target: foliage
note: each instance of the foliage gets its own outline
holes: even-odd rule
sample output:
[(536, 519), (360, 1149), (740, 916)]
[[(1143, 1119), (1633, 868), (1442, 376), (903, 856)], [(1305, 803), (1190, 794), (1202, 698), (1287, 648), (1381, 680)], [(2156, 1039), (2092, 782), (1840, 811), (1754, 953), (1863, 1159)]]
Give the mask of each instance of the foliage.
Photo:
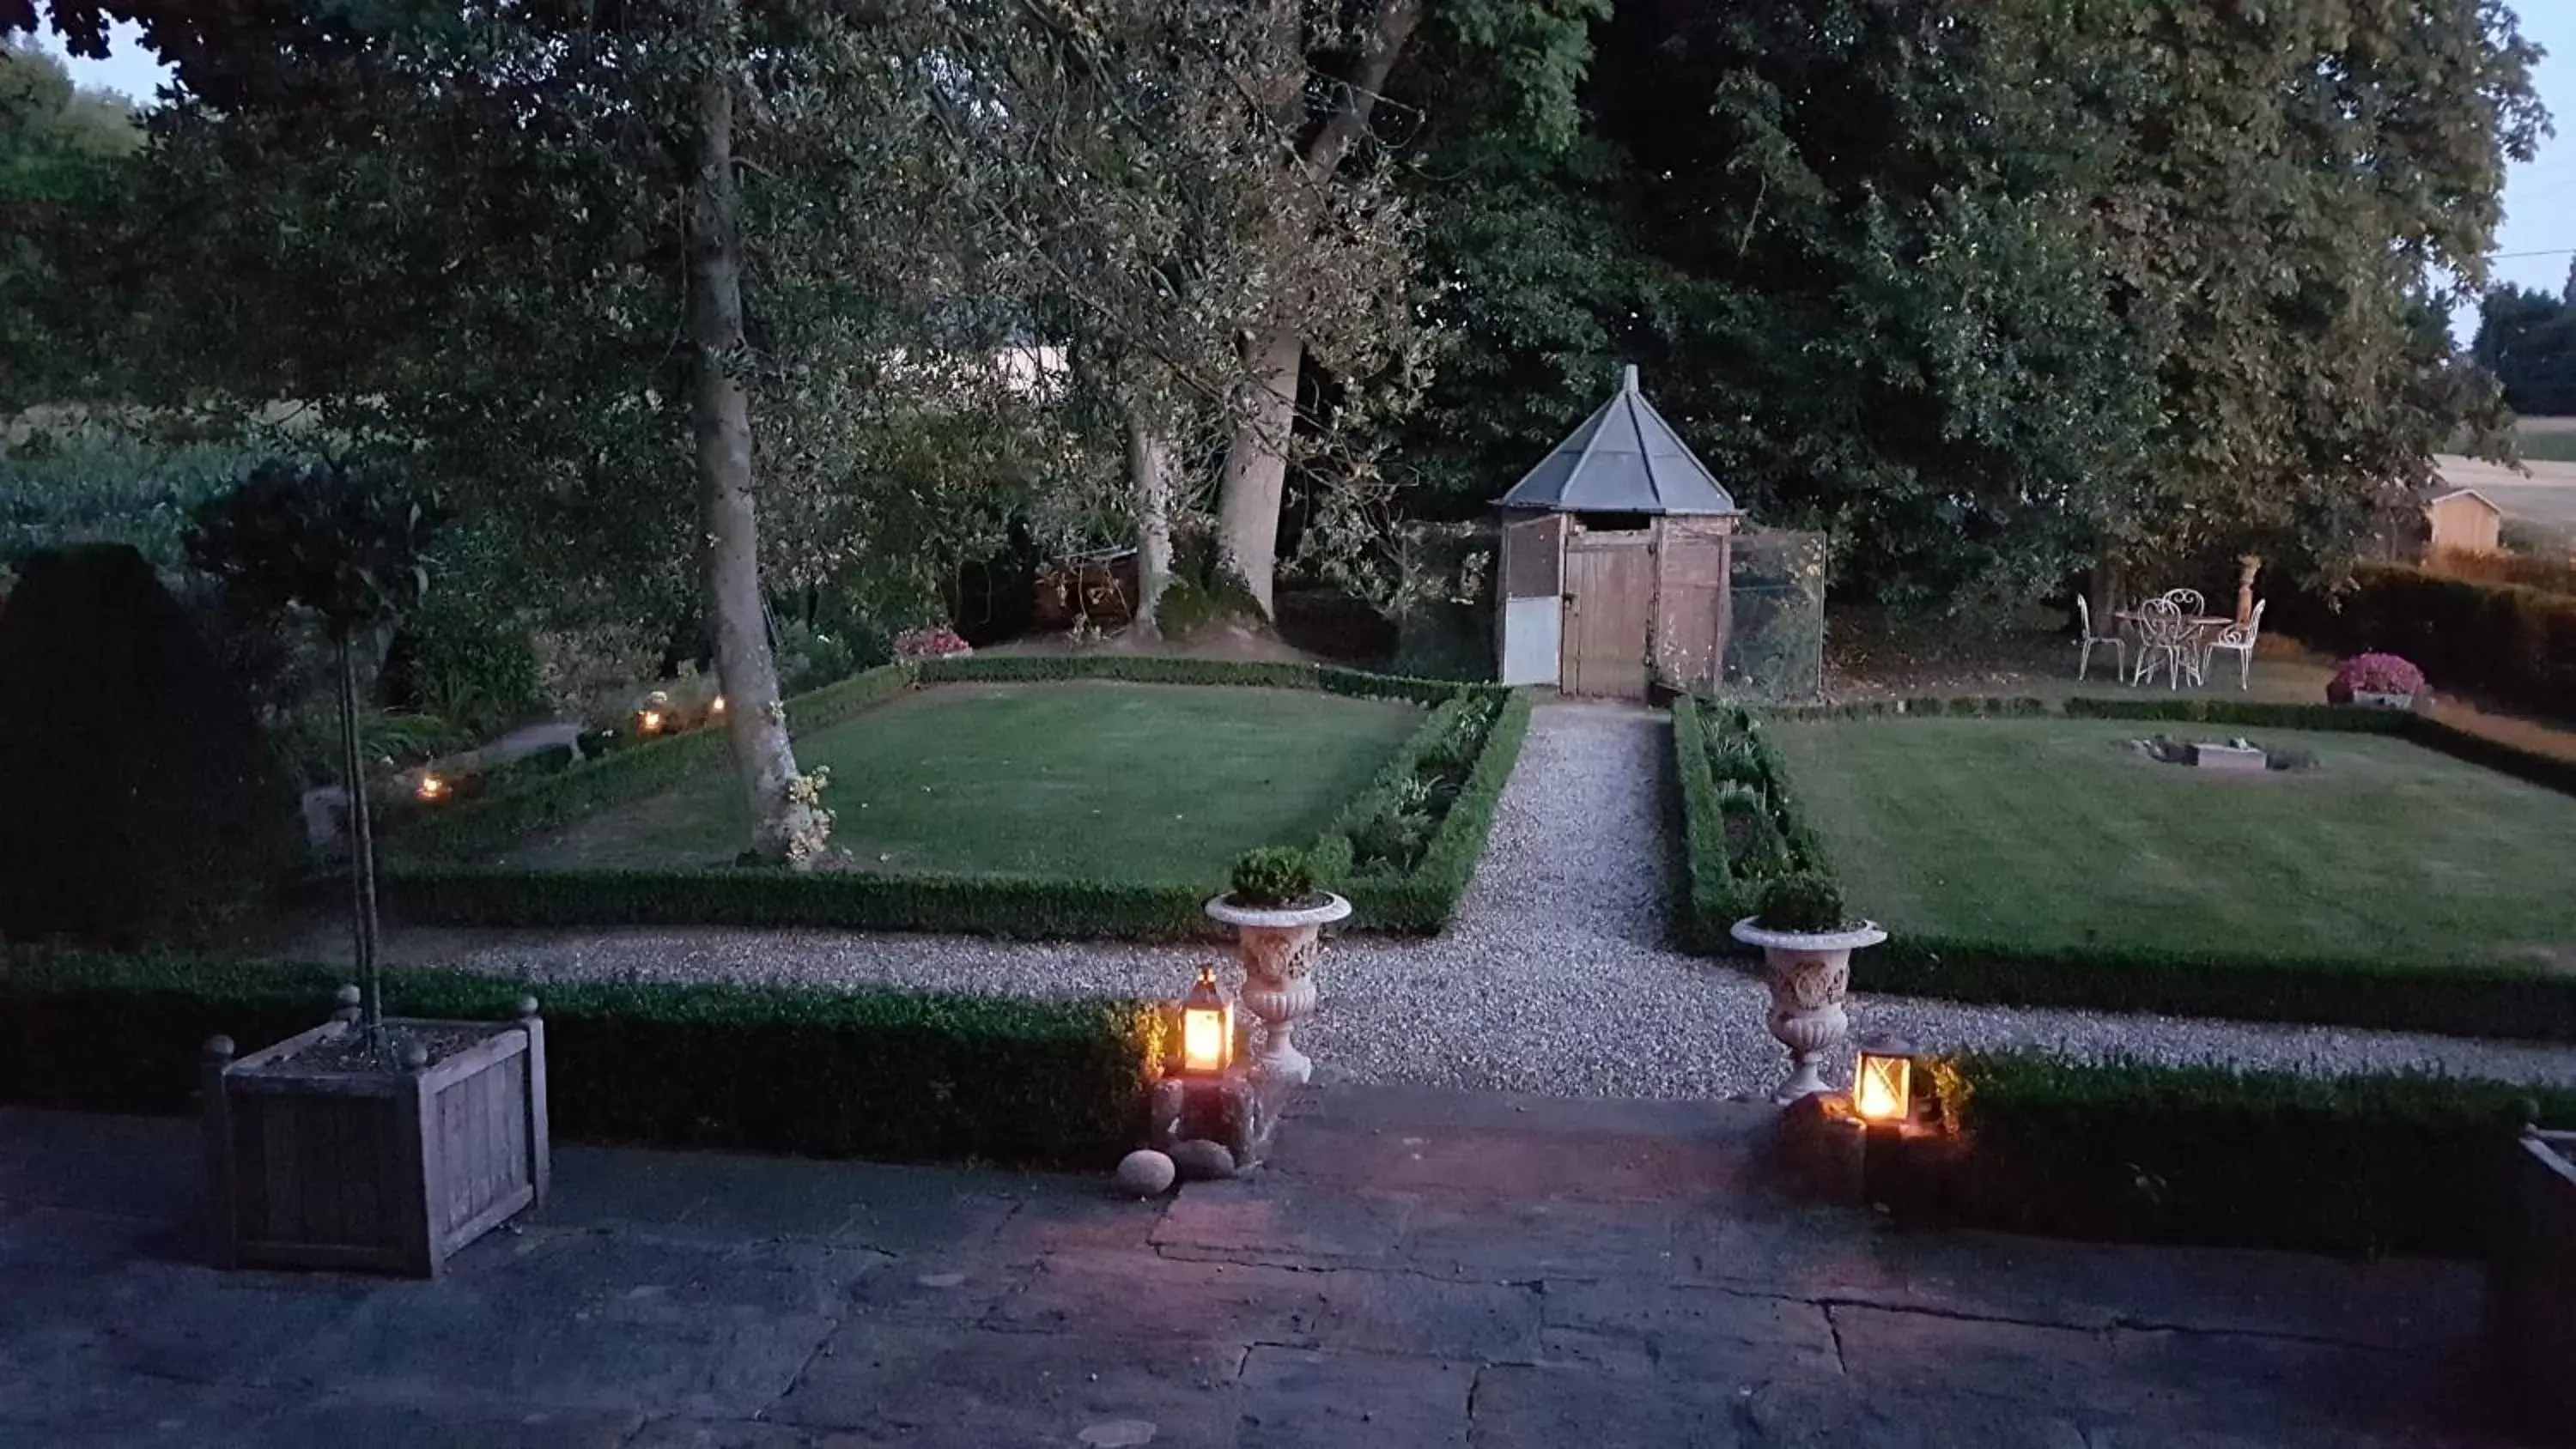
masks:
[(143, 939), (200, 928), (247, 906), (282, 876), (293, 860), (292, 812), (244, 692), (219, 666), (189, 619), (136, 550), (122, 545), (92, 545), (33, 556), (0, 615), (0, 861), (0, 938), (30, 941), (59, 933), (87, 939)]
[(2506, 283), (2487, 293), (2480, 303), (2479, 323), (2470, 352), (2475, 361), (2495, 378), (2505, 405), (2521, 415), (2554, 417), (2576, 414), (2576, 312), (2563, 297)]
[(197, 436), (193, 428), (86, 418), (23, 422), (0, 452), (0, 563), (13, 563), (38, 550), (94, 541), (132, 544), (158, 569), (173, 570), (184, 564), (183, 538), (193, 511), (205, 500), (232, 487), (272, 440), (247, 432)]
[[(1739, 707), (1721, 707), (1684, 696), (1672, 704), (1675, 769), (1681, 795), (1687, 889), (1677, 903), (1679, 935), (1691, 949), (1717, 954), (1738, 950), (1728, 930), (1735, 921), (1758, 913), (1764, 884), (1790, 872), (1831, 874), (1823, 847), (1798, 811), (1775, 750), (1753, 714)], [(1755, 804), (1749, 816), (1740, 806), (1747, 799)], [(1730, 829), (1730, 817), (1746, 822)]]
[[(567, 1140), (836, 1156), (981, 1160), (1103, 1168), (1134, 1143), (1144, 1090), (1159, 1070), (1163, 1024), (1151, 1006), (1120, 1000), (1030, 1001), (882, 988), (835, 989), (613, 982), (536, 983), (547, 1030), (552, 1130)], [(0, 1102), (127, 1112), (187, 1113), (199, 1082), (201, 1042), (221, 1032), (249, 1050), (320, 1023), (339, 978), (328, 967), (181, 956), (113, 957), (19, 950), (0, 960)], [(433, 1018), (507, 1020), (528, 983), (453, 970), (406, 969), (388, 987), (396, 1011)]]
[(894, 655), (898, 660), (913, 661), (929, 658), (943, 658), (972, 653), (972, 648), (962, 636), (946, 626), (935, 626), (908, 631), (897, 638), (894, 645)]
[[(1347, 837), (1329, 830), (1317, 848), (1319, 868), (1354, 903), (1356, 919), (1370, 929), (1429, 934), (1445, 929), (1466, 891), (1486, 845), (1494, 812), (1515, 766), (1530, 720), (1533, 702), (1527, 691), (1480, 691), (1469, 698), (1494, 701), (1471, 765), (1418, 858), (1406, 874), (1351, 873)], [(1441, 723), (1436, 716), (1416, 736), (1417, 746), (1455, 737), (1432, 733)]]
[(1840, 930), (1848, 923), (1840, 888), (1831, 877), (1815, 871), (1791, 870), (1763, 883), (1755, 923), (1765, 930), (1796, 933), (1822, 933)]
[(2067, 1062), (2031, 1052), (1960, 1056), (1937, 1064), (1935, 1082), (1946, 1114), (1965, 1131), (1966, 1148), (1947, 1204), (1971, 1225), (2085, 1238), (2346, 1253), (2481, 1257), (2503, 1222), (2503, 1162), (2523, 1121), (2576, 1127), (2576, 1092), (2504, 1083), (2407, 1074), (2320, 1078), (2202, 1066)]
[(271, 462), (255, 468), (239, 486), (198, 506), (186, 545), (192, 564), (223, 579), (245, 598), (280, 615), (300, 607), (318, 615), (336, 640), (389, 623), (418, 604), (429, 588), (424, 553), (445, 515), (397, 485), (389, 473), (341, 462), (303, 466)]
[(81, 394), (97, 384), (103, 358), (92, 337), (99, 320), (88, 310), (114, 301), (83, 295), (77, 258), (85, 228), (112, 209), (133, 171), (131, 157), (143, 140), (136, 118), (122, 99), (106, 92), (76, 88), (60, 62), (11, 32), (0, 17), (0, 417), (28, 403)]
[(1301, 906), (1313, 900), (1317, 891), (1314, 867), (1306, 851), (1297, 847), (1279, 846), (1253, 849), (1240, 856), (1231, 867), (1228, 901), (1239, 906), (1275, 909)]
[(2350, 704), (2358, 693), (2389, 694), (2411, 696), (2423, 692), (2426, 686), (2422, 672), (2405, 659), (2389, 653), (2366, 653), (2342, 660), (2327, 687), (2327, 698), (2331, 704)]
[(395, 637), (379, 680), (389, 705), (411, 708), (452, 722), (480, 740), (492, 738), (524, 720), (538, 699), (539, 677), (537, 655), (526, 625), (514, 612), (486, 594), (444, 588), (432, 590)]
[(927, 661), (918, 666), (918, 676), (924, 684), (978, 682), (1040, 682), (1085, 679), (1116, 680), (1136, 683), (1203, 684), (1296, 689), (1319, 689), (1332, 693), (1436, 705), (1471, 687), (1452, 681), (1408, 678), (1328, 665), (1284, 662), (1240, 662), (1152, 656), (1104, 655), (1013, 655)]
[(2403, 566), (2367, 565), (2356, 572), (2354, 588), (2328, 608), (2304, 601), (2286, 624), (2307, 644), (2341, 651), (2394, 653), (2419, 664), (2432, 684), (2508, 707), (2564, 717), (2576, 701), (2576, 597), (2510, 584), (2490, 584), (2443, 577)]
[(2468, 553), (2445, 551), (2427, 558), (2425, 568), (2436, 575), (2482, 583), (2519, 585), (2558, 595), (2576, 597), (2576, 557), (2521, 556), (2513, 553)]

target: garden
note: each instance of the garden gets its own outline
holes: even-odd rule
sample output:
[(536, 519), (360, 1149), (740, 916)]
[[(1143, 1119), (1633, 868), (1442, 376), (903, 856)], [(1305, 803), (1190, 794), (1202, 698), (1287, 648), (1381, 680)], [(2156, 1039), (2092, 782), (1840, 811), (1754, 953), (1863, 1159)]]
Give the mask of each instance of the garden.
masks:
[[(2408, 711), (2207, 701), (1956, 699), (1773, 713), (1682, 706), (1674, 718), (1691, 880), (1680, 929), (1698, 950), (1725, 950), (1730, 921), (1752, 913), (1766, 882), (1794, 874), (1825, 875), (1891, 934), (1852, 962), (1856, 988), (1968, 1000), (2342, 1024), (2490, 1036), (2576, 1041), (2576, 904), (2565, 891), (2564, 863), (2576, 846), (2575, 769)], [(2253, 760), (2247, 769), (2196, 768), (2182, 761), (2207, 752)]]

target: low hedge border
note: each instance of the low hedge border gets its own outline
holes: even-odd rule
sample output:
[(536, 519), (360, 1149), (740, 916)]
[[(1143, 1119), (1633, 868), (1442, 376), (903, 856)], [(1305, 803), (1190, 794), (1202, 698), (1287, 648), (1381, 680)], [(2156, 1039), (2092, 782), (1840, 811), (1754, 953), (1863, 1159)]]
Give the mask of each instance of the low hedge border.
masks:
[(2567, 717), (2576, 706), (2576, 597), (2520, 584), (2453, 578), (2398, 564), (2365, 564), (2356, 569), (2353, 589), (2336, 600), (2296, 594), (2284, 598), (2282, 630), (2341, 655), (2378, 651), (2397, 653), (2417, 665), (2437, 687), (2479, 694), (2506, 705)]
[[(457, 863), (601, 806), (631, 800), (671, 786), (698, 768), (720, 768), (721, 735), (703, 731), (611, 755), (606, 760), (465, 805), (425, 852), (410, 835), (404, 845), (417, 860), (395, 861), (379, 873), (387, 910), (410, 922), (457, 926), (725, 925), (755, 927), (821, 927), (1052, 939), (1181, 940), (1209, 934), (1201, 909), (1207, 890), (1194, 885), (1113, 883), (1089, 879), (742, 869), (638, 871), (540, 870)], [(788, 703), (799, 732), (834, 725), (916, 683), (1115, 681), (1317, 689), (1346, 695), (1442, 705), (1475, 698), (1503, 701), (1469, 777), (1415, 869), (1402, 877), (1357, 877), (1345, 881), (1363, 929), (1430, 934), (1446, 926), (1481, 853), (1495, 803), (1515, 761), (1531, 708), (1527, 699), (1495, 686), (1409, 679), (1325, 666), (1109, 656), (970, 656), (883, 667)], [(1404, 766), (1436, 737), (1428, 720), (1389, 767)]]
[[(1466, 778), (1413, 870), (1400, 876), (1336, 873), (1333, 864), (1350, 860), (1350, 841), (1336, 827), (1317, 848), (1320, 871), (1353, 901), (1356, 923), (1368, 929), (1404, 934), (1435, 934), (1446, 927), (1463, 897), (1487, 842), (1495, 809), (1515, 767), (1531, 718), (1534, 702), (1525, 690), (1506, 693), (1486, 730)], [(1450, 723), (1435, 712), (1388, 767), (1388, 775), (1411, 775), (1423, 753), (1446, 738)], [(1463, 698), (1441, 708), (1462, 707)]]
[[(1109, 1164), (1138, 1140), (1144, 1088), (1159, 1069), (1167, 1026), (1159, 1009), (1141, 1003), (1099, 999), (1036, 1001), (883, 989), (849, 991), (666, 983), (536, 983), (442, 969), (389, 973), (388, 1009), (406, 1015), (507, 1021), (523, 992), (539, 996), (548, 1032), (550, 1117), (555, 1135), (572, 1140), (904, 1160), (971, 1159), (1090, 1168)], [(204, 1041), (229, 1034), (246, 1053), (322, 1022), (344, 974), (320, 965), (177, 955), (132, 957), (19, 949), (0, 954), (0, 1102), (99, 1111), (172, 1114), (194, 1111)]]
[[(1734, 922), (1757, 912), (1761, 890), (1783, 868), (1831, 873), (1825, 844), (1801, 814), (1787, 785), (1785, 767), (1757, 717), (1740, 708), (1711, 705), (1683, 696), (1671, 706), (1675, 771), (1681, 793), (1685, 888), (1678, 902), (1676, 930), (1690, 950), (1719, 955), (1739, 949), (1728, 931)], [(1777, 839), (1768, 861), (1736, 861), (1727, 849), (1727, 781), (1719, 780), (1718, 756), (1740, 751), (1734, 770), (1749, 777), (1735, 781), (1756, 791), (1761, 816), (1754, 831)]]
[(2501, 1221), (2513, 1137), (2526, 1120), (2557, 1128), (2576, 1125), (2576, 1091), (2412, 1074), (2315, 1078), (2213, 1067), (2078, 1062), (2019, 1052), (1965, 1055), (1936, 1063), (1932, 1074), (1945, 1117), (1960, 1130), (1960, 1148), (1947, 1165), (1933, 1205), (1976, 1226), (2083, 1238), (2347, 1253), (2474, 1256), (2484, 1253)]
[[(1882, 945), (1854, 955), (1853, 989), (2019, 1007), (2063, 1007), (2535, 1040), (2576, 1041), (2576, 976), (2494, 965), (2424, 969), (2405, 959), (2037, 947), (1918, 932), (1896, 932)], [(2576, 793), (2576, 765), (2469, 733), (2421, 714), (2326, 705), (2287, 705), (2211, 699), (2075, 698), (2065, 701), (2064, 716), (2391, 735), (2548, 788)], [(1688, 947), (1705, 954), (1737, 954), (1725, 930), (1750, 907), (1724, 862), (1721, 838), (1690, 822), (1695, 809), (1715, 819), (1713, 802), (1695, 807), (1688, 759), (1682, 760), (1685, 847), (1692, 886), (1680, 931)], [(1771, 711), (1769, 718), (1811, 720), (2053, 714), (2042, 701), (2001, 697), (1880, 701)], [(1784, 775), (1774, 774), (1773, 802), (1800, 832), (1807, 828)], [(1830, 862), (1819, 847), (1806, 862), (1830, 873)]]

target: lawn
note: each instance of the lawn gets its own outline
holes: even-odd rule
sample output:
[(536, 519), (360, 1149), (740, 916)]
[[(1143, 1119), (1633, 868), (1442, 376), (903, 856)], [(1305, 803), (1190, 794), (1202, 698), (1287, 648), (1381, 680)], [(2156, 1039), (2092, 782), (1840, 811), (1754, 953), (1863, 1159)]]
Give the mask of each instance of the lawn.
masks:
[[(2306, 772), (2234, 778), (2145, 761), (2122, 744), (2166, 726), (2123, 720), (1940, 720), (1788, 723), (1775, 728), (1797, 801), (1822, 835), (1853, 907), (1896, 930), (2013, 946), (2219, 951), (2238, 956), (2398, 959), (2428, 965), (2483, 963), (2576, 971), (2576, 801), (2389, 737), (2252, 730), (2256, 743), (2312, 750), (2319, 767)], [(2185, 738), (2222, 731), (2180, 727)]]
[[(825, 802), (837, 815), (832, 841), (856, 868), (881, 872), (1072, 876), (1150, 884), (1218, 882), (1232, 857), (1259, 844), (1310, 844), (1425, 718), (1419, 708), (1312, 691), (1070, 682), (1039, 685), (952, 685), (914, 692), (797, 742), (799, 764), (832, 772)], [(591, 817), (512, 852), (501, 863), (540, 868), (659, 869), (713, 865), (730, 861), (746, 834), (742, 801), (731, 773), (718, 769), (675, 790)]]

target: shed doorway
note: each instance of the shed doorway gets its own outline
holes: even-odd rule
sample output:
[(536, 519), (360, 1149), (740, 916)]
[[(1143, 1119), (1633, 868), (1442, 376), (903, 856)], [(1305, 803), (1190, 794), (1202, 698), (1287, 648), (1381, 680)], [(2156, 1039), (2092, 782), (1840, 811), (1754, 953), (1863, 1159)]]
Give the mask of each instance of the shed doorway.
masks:
[(1558, 685), (1567, 694), (1640, 699), (1647, 694), (1648, 625), (1654, 598), (1654, 557), (1649, 533), (1577, 533), (1565, 541), (1565, 621)]

